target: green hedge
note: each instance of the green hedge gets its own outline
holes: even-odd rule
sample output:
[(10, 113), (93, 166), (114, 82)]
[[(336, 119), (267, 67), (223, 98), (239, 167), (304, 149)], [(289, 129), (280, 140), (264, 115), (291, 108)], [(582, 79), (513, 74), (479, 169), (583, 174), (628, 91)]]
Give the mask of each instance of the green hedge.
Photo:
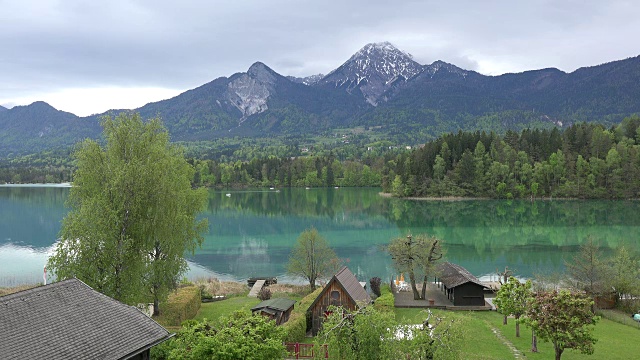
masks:
[(319, 287), (313, 292), (301, 299), (294, 307), (288, 321), (283, 326), (287, 333), (285, 338), (285, 342), (302, 342), (306, 336), (307, 326), (307, 311), (309, 307), (322, 291), (323, 287)]
[(391, 287), (387, 284), (383, 284), (381, 287), (381, 296), (376, 299), (374, 303), (374, 308), (379, 311), (386, 312), (394, 311), (394, 296), (392, 292)]
[(190, 286), (177, 289), (177, 290), (169, 295), (166, 303), (162, 304), (161, 309), (161, 314), (158, 320), (163, 324), (167, 326), (180, 326), (183, 321), (194, 318), (200, 308), (201, 302), (201, 292), (199, 288), (195, 286)]

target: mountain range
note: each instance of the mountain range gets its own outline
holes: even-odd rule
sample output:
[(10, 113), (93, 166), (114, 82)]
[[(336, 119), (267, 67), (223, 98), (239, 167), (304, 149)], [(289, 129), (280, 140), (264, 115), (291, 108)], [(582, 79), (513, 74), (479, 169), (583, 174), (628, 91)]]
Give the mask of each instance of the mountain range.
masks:
[[(577, 121), (599, 121), (614, 123), (631, 114), (640, 112), (640, 56), (584, 68), (568, 73), (552, 68), (495, 76), (488, 76), (441, 61), (423, 65), (388, 42), (367, 44), (340, 66), (326, 75), (319, 74), (301, 78), (280, 75), (263, 63), (255, 62), (247, 71), (219, 78), (170, 99), (147, 104), (136, 110), (144, 117), (161, 116), (173, 139), (182, 141), (209, 140), (228, 136), (254, 137), (317, 134), (340, 128), (364, 126), (386, 134), (401, 136), (405, 141), (417, 143), (445, 132), (464, 130), (489, 130), (502, 131), (534, 126), (564, 126)], [(99, 137), (99, 115), (82, 118), (56, 109), (42, 101), (26, 106), (17, 106), (10, 109), (0, 107), (0, 155), (27, 153), (68, 146), (86, 137)], [(123, 110), (112, 110), (112, 114)]]

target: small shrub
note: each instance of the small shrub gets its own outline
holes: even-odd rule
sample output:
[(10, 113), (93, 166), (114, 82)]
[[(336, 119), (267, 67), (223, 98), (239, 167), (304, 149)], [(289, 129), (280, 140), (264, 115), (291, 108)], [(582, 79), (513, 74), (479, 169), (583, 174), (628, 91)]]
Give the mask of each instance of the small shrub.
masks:
[(381, 278), (377, 277), (374, 277), (369, 280), (371, 288), (371, 291), (378, 297), (382, 296), (381, 295), (380, 284), (381, 286)]
[(258, 292), (257, 297), (257, 298), (263, 301), (268, 300), (270, 299), (272, 295), (271, 291), (268, 287), (264, 287)]
[(213, 298), (213, 296), (207, 289), (204, 285), (200, 285), (199, 287), (201, 292), (201, 300), (203, 301), (208, 300), (212, 300)]

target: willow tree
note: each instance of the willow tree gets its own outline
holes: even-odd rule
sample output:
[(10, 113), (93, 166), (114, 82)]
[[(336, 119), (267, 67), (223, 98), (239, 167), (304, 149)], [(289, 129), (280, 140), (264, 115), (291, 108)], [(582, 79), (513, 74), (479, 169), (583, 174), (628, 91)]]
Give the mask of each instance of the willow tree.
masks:
[(103, 133), (106, 142), (103, 148), (97, 141), (86, 140), (78, 146), (74, 154), (78, 162), (67, 204), (72, 209), (63, 221), (57, 245), (48, 265), (59, 280), (76, 277), (97, 290), (120, 301), (131, 304), (153, 300), (155, 315), (159, 312), (158, 305), (170, 292), (187, 269), (184, 253), (195, 249), (203, 241), (202, 234), (208, 226), (206, 220), (198, 220), (197, 215), (206, 204), (207, 194), (206, 189), (193, 189), (191, 185), (195, 170), (185, 161), (182, 148), (170, 143), (168, 132), (157, 118), (144, 123), (138, 113), (122, 113), (114, 118), (107, 116), (102, 119)]

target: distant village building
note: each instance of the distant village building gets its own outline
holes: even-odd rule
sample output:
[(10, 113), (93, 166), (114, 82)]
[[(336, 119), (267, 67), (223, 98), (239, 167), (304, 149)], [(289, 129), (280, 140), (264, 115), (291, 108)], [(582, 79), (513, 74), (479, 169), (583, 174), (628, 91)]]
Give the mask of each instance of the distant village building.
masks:
[(371, 303), (371, 298), (363, 286), (352, 272), (345, 266), (332, 277), (319, 295), (310, 306), (308, 311), (311, 312), (312, 324), (312, 334), (315, 336), (321, 328), (323, 319), (329, 314), (329, 306), (341, 306), (349, 310), (353, 310)]
[(266, 300), (251, 308), (252, 314), (260, 314), (271, 319), (275, 320), (277, 325), (281, 325), (286, 322), (287, 322), (289, 318), (294, 307), (295, 301), (290, 299), (282, 298), (272, 299)]
[(0, 297), (0, 359), (6, 360), (15, 359), (120, 359), (149, 360), (150, 348), (168, 339), (173, 335), (135, 307), (126, 305), (96, 291), (78, 279), (70, 279)]
[(438, 265), (438, 273), (440, 274), (436, 279), (440, 286), (454, 306), (485, 306), (484, 294), (485, 286), (473, 275), (464, 268), (456, 264), (446, 262)]

